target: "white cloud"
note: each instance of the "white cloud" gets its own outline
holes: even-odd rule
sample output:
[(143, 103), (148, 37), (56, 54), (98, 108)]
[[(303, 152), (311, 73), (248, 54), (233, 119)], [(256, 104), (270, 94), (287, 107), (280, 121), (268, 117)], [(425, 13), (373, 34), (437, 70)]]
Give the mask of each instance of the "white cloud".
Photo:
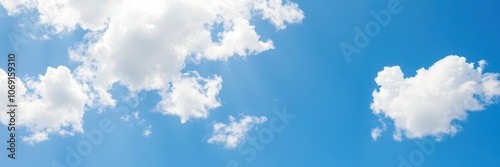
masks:
[[(282, 29), (285, 23), (299, 23), (303, 18), (303, 13), (296, 4), (291, 2), (255, 0), (197, 1), (198, 0), (180, 1), (115, 1), (119, 7), (114, 8), (108, 18), (107, 29), (95, 31), (86, 35), (86, 42), (78, 44), (70, 50), (70, 58), (83, 64), (75, 70), (79, 77), (90, 86), (94, 93), (90, 96), (94, 99), (92, 106), (111, 107), (116, 103), (108, 91), (115, 83), (125, 86), (134, 93), (144, 90), (157, 90), (163, 98), (159, 104), (162, 113), (176, 115), (181, 117), (181, 122), (185, 122), (191, 118), (205, 118), (208, 114), (208, 110), (217, 108), (220, 104), (215, 97), (219, 91), (220, 77), (215, 76), (215, 80), (198, 76), (187, 78), (181, 72), (189, 61), (198, 62), (203, 59), (214, 60), (225, 60), (234, 55), (244, 56), (253, 55), (274, 48), (273, 43), (270, 39), (262, 40), (249, 20), (261, 14), (262, 19), (270, 19), (277, 28)], [(199, 85), (199, 81), (214, 81), (206, 95), (198, 88), (210, 85)], [(221, 25), (224, 29), (213, 39), (212, 34), (217, 25)], [(190, 96), (182, 97), (175, 97), (178, 91), (191, 91)], [(178, 82), (189, 82), (190, 86), (176, 86)], [(186, 101), (194, 102), (192, 106), (187, 105)], [(269, 17), (269, 13), (275, 13), (274, 17)], [(296, 13), (291, 15), (287, 12)]]
[[(188, 63), (197, 63), (204, 59), (227, 61), (229, 57), (254, 55), (274, 48), (273, 40), (261, 38), (251, 20), (258, 19), (269, 20), (276, 29), (284, 29), (287, 24), (300, 23), (305, 16), (296, 3), (279, 0), (228, 0), (214, 1), (192, 0), (133, 0), (129, 1), (113, 0), (76, 0), (72, 1), (62, 0), (22, 0), (18, 1), (8, 0), (0, 0), (0, 4), (12, 15), (30, 11), (38, 12), (38, 25), (52, 30), (48, 35), (68, 34), (79, 27), (88, 31), (83, 41), (68, 49), (70, 60), (79, 63), (71, 79), (83, 87), (88, 99), (86, 103), (89, 108), (97, 108), (101, 111), (108, 107), (114, 107), (117, 101), (109, 91), (116, 84), (124, 86), (133, 94), (143, 91), (156, 91), (163, 97), (157, 107), (161, 113), (179, 116), (183, 123), (194, 118), (206, 118), (210, 111), (220, 106), (217, 95), (222, 86), (222, 80), (219, 76), (205, 77), (192, 72), (188, 75), (182, 72)], [(67, 111), (76, 113), (68, 120), (62, 121), (61, 126), (74, 126), (79, 131), (83, 122), (74, 123), (83, 117), (85, 102)], [(34, 121), (45, 121), (33, 119), (32, 124), (40, 124)], [(50, 115), (48, 108), (44, 113)], [(219, 25), (223, 29), (217, 32)], [(180, 96), (184, 92), (189, 96)], [(34, 128), (33, 132), (41, 129)]]
[(213, 126), (214, 131), (212, 135), (208, 140), (208, 143), (215, 143), (224, 144), (225, 147), (233, 149), (237, 147), (237, 145), (245, 141), (246, 139), (247, 133), (251, 130), (257, 125), (261, 124), (267, 121), (266, 117), (243, 116), (237, 123), (235, 118), (229, 115), (229, 120), (230, 120), (229, 124), (219, 123), (215, 123)]
[(371, 136), (374, 141), (376, 141), (381, 135), (381, 134), (384, 130), (379, 127), (377, 127), (371, 130)]
[(148, 126), (147, 126), (145, 130), (143, 132), (143, 136), (145, 137), (149, 137), (150, 134), (152, 134), (151, 128), (153, 127), (150, 125)]
[(120, 119), (126, 122), (128, 122), (131, 116), (130, 115), (126, 115), (121, 117), (120, 118)]
[(7, 11), (9, 15), (15, 15), (20, 13), (23, 11), (27, 10), (32, 9), (35, 7), (36, 7), (36, 2), (32, 0), (1, 0), (0, 3)]
[[(479, 111), (484, 110), (486, 106), (493, 104), (500, 94), (500, 87), (499, 74), (495, 73), (484, 73), (483, 71), (486, 61), (480, 61), (477, 67), (472, 63), (467, 63), (466, 58), (457, 56), (448, 56), (437, 62), (427, 69), (422, 68), (418, 70), (416, 76), (404, 78), (404, 75), (399, 66), (387, 67), (383, 70), (379, 72), (375, 80), (379, 88), (373, 92), (373, 101), (370, 107), (376, 115), (391, 119), (394, 122), (395, 130), (393, 137), (396, 140), (402, 140), (403, 137), (410, 138), (421, 138), (427, 136), (433, 136), (439, 139), (446, 135), (454, 135), (461, 129), (460, 122), (466, 121), (468, 111)], [(372, 132), (372, 136), (378, 136), (384, 128), (375, 128)]]
[(139, 112), (137, 111), (132, 113), (134, 114), (133, 115), (135, 119), (139, 119)]
[[(37, 143), (48, 139), (48, 134), (71, 135), (75, 133), (83, 133), (83, 122), (84, 108), (88, 98), (85, 92), (85, 87), (79, 84), (72, 75), (69, 69), (63, 66), (55, 68), (48, 67), (45, 75), (40, 75), (38, 79), (30, 78), (25, 80), (26, 83), (18, 80), (17, 85), (18, 110), (17, 115), (18, 127), (26, 127), (31, 136), (23, 137), (23, 140), (31, 144)], [(0, 79), (5, 80), (0, 83), (0, 89), (5, 95), (7, 91), (6, 81), (7, 77), (5, 71), (0, 70)], [(7, 125), (7, 114), (1, 114), (0, 116), (3, 124)], [(6, 97), (2, 97), (0, 106), (5, 107)]]
[(165, 114), (178, 115), (181, 119), (181, 123), (184, 123), (192, 118), (205, 118), (209, 115), (209, 110), (219, 107), (221, 105), (217, 98), (218, 93), (222, 87), (222, 79), (216, 75), (211, 79), (207, 79), (200, 77), (198, 73), (186, 73), (176, 78), (172, 82), (172, 87), (169, 92), (159, 92), (163, 100), (158, 103), (157, 108), (161, 113)]
[(1, 0), (0, 4), (7, 10), (9, 15), (16, 15), (28, 11), (35, 10), (39, 12), (39, 16), (38, 19), (41, 24), (52, 26), (54, 29), (54, 33), (64, 33), (72, 31), (78, 26), (82, 27), (84, 29), (96, 30), (104, 28), (106, 23), (108, 22), (108, 18), (117, 7), (119, 0), (104, 0), (100, 1), (90, 0), (76, 0), (71, 1), (65, 0)]
[(386, 131), (387, 127), (387, 125), (384, 121), (383, 118), (380, 118), (379, 121), (381, 123), (381, 127), (377, 127), (372, 129), (371, 132), (371, 136), (374, 141), (377, 141), (378, 139), (382, 134), (382, 132)]
[(269, 19), (277, 28), (281, 29), (285, 29), (286, 28), (286, 24), (284, 23), (296, 23), (301, 22), (301, 21), (304, 17), (304, 13), (299, 9), (297, 4), (295, 3), (291, 3), (290, 1), (286, 1), (284, 6), (283, 4), (282, 6), (282, 0), (273, 0), (265, 1), (261, 0), (260, 3), (256, 3), (256, 8), (261, 10), (264, 19)]
[(221, 42), (210, 44), (203, 53), (199, 53), (197, 59), (206, 58), (212, 60), (227, 60), (230, 56), (235, 55), (246, 56), (250, 54), (256, 54), (269, 49), (274, 49), (273, 44), (271, 40), (264, 41), (260, 41), (260, 37), (254, 30), (254, 26), (250, 25), (248, 20), (243, 19), (235, 19), (232, 25), (232, 29), (220, 34)]
[[(268, 39), (263, 42), (249, 21), (255, 17), (269, 20), (277, 29), (284, 29), (286, 23), (298, 23), (305, 17), (296, 3), (279, 0), (225, 0), (221, 1), (179, 0), (166, 1), (156, 0), (131, 1), (107, 0), (97, 2), (84, 0), (68, 1), (35, 0), (27, 1), (20, 1), (0, 0), (8, 11), (15, 14), (30, 10), (35, 10), (39, 12), (39, 23), (54, 28), (56, 34), (72, 31), (78, 26), (90, 31), (86, 36), (86, 41), (81, 43), (70, 49), (70, 56), (73, 61), (82, 62), (81, 66), (76, 69), (76, 75), (89, 85), (94, 94), (90, 95), (93, 100), (93, 106), (98, 105), (105, 107), (114, 106), (116, 102), (111, 96), (108, 91), (114, 83), (118, 83), (127, 87), (134, 92), (145, 90), (164, 90), (168, 84), (185, 66), (186, 61), (191, 58), (195, 60), (205, 59), (214, 60), (226, 60), (230, 57), (236, 55), (244, 56), (256, 54), (274, 48), (272, 41)], [(216, 38), (211, 38), (215, 25), (223, 25), (223, 29)]]

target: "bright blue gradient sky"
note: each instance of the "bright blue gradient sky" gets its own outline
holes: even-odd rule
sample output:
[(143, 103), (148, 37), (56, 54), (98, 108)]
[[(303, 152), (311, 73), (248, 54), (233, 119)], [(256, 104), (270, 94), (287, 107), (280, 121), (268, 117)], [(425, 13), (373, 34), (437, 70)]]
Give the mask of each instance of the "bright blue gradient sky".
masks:
[[(124, 112), (114, 112), (111, 108), (100, 114), (95, 108), (84, 113), (84, 128), (86, 132), (99, 128), (99, 121), (110, 119), (115, 128), (110, 134), (104, 134), (102, 143), (94, 147), (90, 155), (83, 157), (81, 166), (225, 166), (231, 162), (237, 162), (242, 166), (360, 166), (397, 166), (401, 164), (400, 157), (407, 159), (414, 152), (421, 151), (416, 142), (420, 139), (405, 139), (401, 142), (391, 139), (393, 125), (375, 142), (370, 135), (371, 129), (378, 125), (377, 117), (370, 108), (373, 90), (377, 88), (374, 78), (386, 66), (400, 65), (406, 76), (414, 76), (417, 69), (429, 67), (435, 62), (449, 55), (465, 56), (468, 62), (488, 61), (485, 72), (500, 72), (500, 38), (498, 18), (500, 14), (500, 2), (492, 0), (468, 1), (417, 1), (401, 0), (402, 12), (392, 17), (392, 21), (358, 54), (353, 55), (349, 63), (338, 46), (342, 42), (352, 43), (355, 33), (353, 28), (374, 20), (369, 11), (386, 9), (387, 1), (354, 0), (350, 1), (314, 1), (294, 0), (305, 13), (305, 19), (299, 24), (288, 25), (286, 29), (277, 31), (268, 21), (255, 20), (256, 30), (263, 39), (272, 39), (276, 49), (245, 58), (233, 57), (226, 61), (203, 61), (199, 64), (188, 64), (185, 70), (198, 70), (201, 76), (220, 75), (223, 79), (223, 88), (218, 97), (223, 105), (211, 111), (209, 117), (181, 124), (178, 117), (151, 112), (160, 98), (155, 92), (142, 92), (137, 96), (142, 100), (137, 104), (120, 100), (116, 106), (126, 108), (131, 112), (138, 111), (141, 118), (145, 118), (147, 122), (143, 124), (119, 120)], [(435, 143), (436, 149), (429, 155), (425, 155), (422, 166), (500, 166), (500, 126), (498, 122), (500, 106), (494, 103), (483, 111), (469, 113), (466, 121), (459, 124), (464, 128), (452, 137), (447, 136), (439, 142), (428, 136), (423, 141)], [(256, 150), (256, 156), (248, 162), (249, 154), (241, 154), (238, 150), (228, 149), (218, 144), (210, 144), (206, 142), (213, 130), (211, 124), (215, 122), (228, 122), (228, 115), (237, 116), (241, 114), (277, 118), (272, 109), (283, 110), (296, 116), (282, 131), (275, 132), (271, 142), (263, 145), (264, 150)], [(32, 40), (23, 45), (18, 53), (18, 75), (36, 76), (45, 73), (48, 66), (55, 67), (63, 64), (72, 70), (79, 64), (69, 61), (68, 48), (81, 41), (86, 31), (79, 29), (71, 33), (54, 37), (50, 40)], [(80, 134), (63, 137), (54, 135), (47, 141), (32, 145), (19, 141), (16, 161), (7, 159), (5, 150), (1, 153), (0, 166), (51, 166), (54, 161), (63, 163), (67, 154), (66, 146), (74, 147), (85, 138)], [(7, 15), (5, 9), (0, 9), (0, 55), (6, 55), (13, 50), (6, 35), (17, 30), (17, 24), (23, 16), (34, 16), (33, 12), (12, 17)], [(127, 97), (127, 90), (121, 86), (115, 86), (111, 91), (114, 97)], [(251, 138), (256, 138), (259, 132), (270, 126), (268, 121), (247, 134)], [(141, 136), (146, 125), (151, 125), (153, 133), (148, 137)], [(5, 126), (0, 127), (1, 140), (6, 139), (7, 132)], [(27, 133), (22, 129), (17, 131), (21, 135)], [(6, 64), (1, 63), (0, 67), (5, 70)], [(243, 148), (254, 148), (247, 144)]]

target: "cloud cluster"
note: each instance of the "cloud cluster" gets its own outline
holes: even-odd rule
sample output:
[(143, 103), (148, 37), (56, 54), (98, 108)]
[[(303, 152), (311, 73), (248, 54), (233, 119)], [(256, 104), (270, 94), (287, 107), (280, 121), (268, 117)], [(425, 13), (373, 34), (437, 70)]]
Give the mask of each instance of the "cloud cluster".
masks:
[[(417, 70), (417, 74), (413, 77), (405, 77), (399, 66), (387, 67), (383, 70), (379, 72), (375, 80), (379, 88), (372, 93), (373, 99), (371, 106), (372, 112), (382, 118), (388, 118), (393, 121), (395, 129), (393, 137), (396, 140), (402, 140), (403, 137), (410, 138), (422, 138), (426, 136), (433, 136), (439, 139), (446, 135), (454, 136), (461, 129), (460, 122), (466, 121), (468, 112), (484, 110), (486, 106), (495, 103), (500, 95), (500, 85), (499, 74), (495, 73), (486, 73), (483, 71), (486, 61), (479, 61), (478, 66), (473, 63), (466, 62), (466, 58), (457, 56), (448, 56), (435, 63), (427, 69), (424, 68)], [(375, 141), (386, 128), (384, 120), (382, 120), (382, 127), (378, 127), (372, 130), (372, 137)]]
[[(26, 128), (31, 135), (23, 138), (22, 140), (32, 144), (47, 140), (49, 134), (72, 135), (75, 133), (83, 133), (83, 123), (84, 107), (88, 100), (85, 87), (77, 82), (71, 73), (69, 69), (63, 66), (55, 68), (48, 67), (45, 75), (41, 75), (37, 78), (27, 78), (24, 83), (21, 79), (17, 79), (16, 88), (18, 109), (17, 115), (17, 126)], [(4, 70), (0, 70), (0, 93), (7, 94), (7, 75)], [(7, 99), (7, 95), (0, 98), (0, 105), (3, 111), (7, 111), (6, 105)], [(0, 117), (3, 124), (7, 124), (9, 118), (7, 114), (0, 114)]]
[(267, 117), (244, 116), (238, 121), (233, 117), (229, 115), (229, 120), (230, 120), (229, 124), (220, 123), (216, 123), (212, 126), (214, 131), (212, 135), (208, 140), (208, 143), (215, 143), (224, 144), (225, 147), (233, 149), (237, 147), (237, 145), (245, 141), (246, 139), (246, 134), (251, 130), (257, 125), (261, 124), (267, 121)]
[[(203, 60), (213, 60), (226, 61), (233, 56), (245, 56), (254, 55), (275, 48), (271, 39), (262, 39), (251, 22), (257, 18), (267, 20), (278, 30), (285, 29), (287, 24), (299, 23), (305, 17), (297, 4), (286, 0), (231, 0), (211, 1), (197, 0), (133, 0), (129, 1), (113, 0), (75, 0), (71, 1), (35, 0), (0, 0), (0, 4), (6, 9), (9, 15), (16, 15), (33, 11), (38, 13), (38, 24), (51, 29), (50, 34), (54, 35), (70, 33), (78, 28), (88, 31), (84, 40), (70, 48), (68, 53), (72, 61), (79, 63), (71, 78), (85, 89), (86, 104), (78, 104), (79, 108), (71, 108), (68, 112), (79, 109), (76, 115), (80, 121), (85, 107), (103, 109), (116, 106), (116, 100), (109, 91), (114, 85), (118, 84), (128, 88), (132, 97), (142, 91), (156, 91), (162, 98), (156, 107), (160, 113), (179, 116), (182, 123), (196, 118), (206, 118), (211, 110), (221, 106), (217, 96), (222, 87), (222, 78), (217, 75), (206, 77), (201, 76), (195, 71), (183, 71), (187, 63), (197, 63)], [(81, 122), (66, 122), (62, 125), (80, 127)], [(40, 129), (32, 126), (34, 134)], [(48, 103), (43, 98), (41, 103)], [(27, 126), (38, 124), (33, 123)]]

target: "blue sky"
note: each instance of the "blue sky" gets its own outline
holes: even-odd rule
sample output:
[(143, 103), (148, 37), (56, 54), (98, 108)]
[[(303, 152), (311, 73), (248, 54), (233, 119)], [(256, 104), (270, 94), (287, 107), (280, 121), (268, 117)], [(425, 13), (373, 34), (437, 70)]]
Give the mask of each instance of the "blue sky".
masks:
[[(103, 131), (99, 127), (101, 122), (111, 121), (112, 132), (103, 134), (102, 142), (93, 146), (88, 156), (83, 156), (78, 166), (230, 166), (235, 163), (244, 166), (401, 166), (403, 157), (411, 166), (497, 166), (500, 162), (499, 126), (496, 121), (499, 116), (498, 93), (482, 111), (467, 112), (466, 120), (452, 122), (462, 128), (456, 133), (427, 134), (414, 138), (407, 135), (419, 133), (410, 129), (400, 142), (392, 138), (395, 127), (392, 117), (386, 117), (387, 129), (375, 140), (370, 136), (373, 128), (382, 126), (378, 117), (370, 107), (374, 99), (372, 92), (379, 87), (374, 80), (386, 66), (400, 66), (405, 77), (414, 77), (420, 68), (427, 68), (451, 54), (466, 57), (468, 64), (486, 60), (485, 73), (500, 73), (499, 52), (500, 25), (495, 21), (500, 14), (500, 2), (488, 0), (470, 2), (444, 1), (413, 1), (401, 0), (402, 13), (392, 16), (390, 23), (375, 36), (370, 38), (370, 43), (348, 61), (338, 46), (343, 42), (352, 44), (355, 35), (354, 26), (363, 27), (374, 19), (369, 12), (386, 10), (389, 1), (354, 0), (350, 1), (310, 1), (294, 0), (305, 17), (282, 21), (287, 27), (281, 30), (278, 25), (257, 15), (249, 20), (262, 41), (271, 40), (275, 49), (265, 49), (255, 55), (243, 56), (222, 55), (228, 59), (211, 60), (203, 57), (198, 64), (188, 60), (181, 72), (197, 71), (201, 77), (210, 80), (214, 74), (222, 78), (222, 87), (216, 97), (221, 106), (208, 108), (209, 116), (199, 118), (193, 117), (183, 124), (179, 115), (154, 110), (162, 98), (155, 90), (141, 90), (135, 98), (129, 98), (130, 89), (115, 82), (109, 91), (116, 101), (115, 107), (104, 107), (103, 112), (87, 103), (84, 110), (83, 129), (86, 135), (93, 130)], [(28, 39), (16, 52), (7, 37), (9, 33), (22, 34), (18, 24), (24, 18), (33, 19), (36, 24), (39, 11), (32, 9), (12, 16), (2, 7), (0, 14), (0, 55), (6, 55), (14, 51), (18, 57), (18, 75), (33, 77), (46, 74), (47, 67), (65, 66), (76, 76), (75, 69), (85, 62), (70, 61), (68, 50), (79, 43), (88, 42), (83, 36), (93, 30), (92, 24), (83, 21), (75, 26), (74, 30), (53, 33), (57, 23), (48, 22), (46, 27), (32, 26), (40, 29), (38, 35), (48, 33), (51, 39), (45, 40)], [(80, 143), (89, 141), (83, 133), (71, 135), (48, 134), (49, 139), (31, 144), (18, 138), (16, 160), (7, 159), (7, 150), (0, 159), (0, 164), (7, 166), (53, 166), (57, 162), (66, 166), (67, 148), (75, 149)], [(257, 123), (247, 131), (237, 148), (228, 148), (222, 143), (207, 143), (214, 131), (213, 125), (218, 123), (229, 124), (229, 116), (235, 117), (237, 122), (245, 116), (265, 117), (267, 121)], [(295, 115), (286, 125), (275, 112), (285, 112)], [(21, 136), (29, 136), (31, 132), (25, 126), (15, 132)], [(435, 148), (428, 154), (416, 143), (424, 143)], [(7, 139), (7, 127), (2, 124), (0, 131), (1, 139)], [(272, 120), (276, 120), (284, 129), (272, 130)], [(249, 143), (255, 140), (265, 149), (261, 149)], [(152, 133), (148, 136), (142, 135), (149, 126)], [(255, 151), (255, 157), (242, 150)], [(6, 64), (2, 63), (0, 67), (5, 70)], [(138, 118), (133, 117), (137, 110)]]

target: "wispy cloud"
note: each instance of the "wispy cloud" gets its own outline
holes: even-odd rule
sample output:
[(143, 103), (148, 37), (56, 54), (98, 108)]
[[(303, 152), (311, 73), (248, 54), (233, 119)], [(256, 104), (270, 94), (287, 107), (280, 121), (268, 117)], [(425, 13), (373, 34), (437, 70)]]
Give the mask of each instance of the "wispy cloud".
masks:
[(151, 128), (153, 127), (150, 125), (148, 126), (147, 126), (145, 130), (143, 132), (143, 136), (145, 137), (149, 137), (150, 134), (152, 134)]
[(221, 123), (214, 123), (213, 128), (214, 132), (208, 140), (208, 143), (217, 143), (224, 144), (225, 148), (230, 148), (232, 149), (237, 147), (238, 145), (246, 140), (247, 133), (251, 130), (257, 125), (261, 124), (267, 121), (267, 117), (244, 116), (238, 121), (233, 117), (229, 116), (229, 124)]

